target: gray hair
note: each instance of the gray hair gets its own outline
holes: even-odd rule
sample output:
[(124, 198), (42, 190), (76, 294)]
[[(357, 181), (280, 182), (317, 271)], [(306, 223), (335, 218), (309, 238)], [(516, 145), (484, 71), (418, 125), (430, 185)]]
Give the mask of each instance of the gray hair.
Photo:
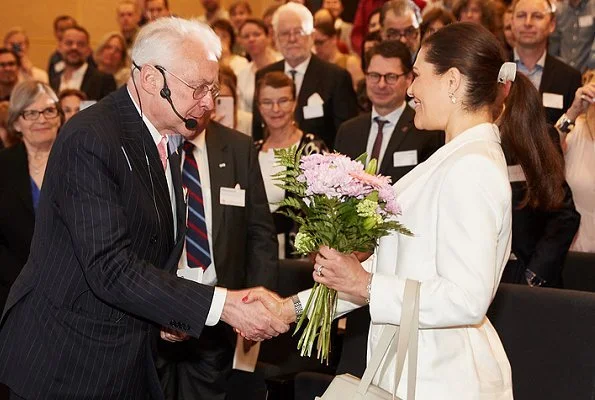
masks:
[[(176, 17), (163, 17), (144, 26), (139, 32), (132, 49), (132, 61), (138, 65), (149, 64), (161, 64), (167, 61), (177, 59), (180, 55), (176, 52), (182, 44), (188, 41), (196, 41), (202, 44), (207, 54), (207, 60), (218, 61), (221, 55), (222, 49), (220, 39), (209, 26), (197, 20), (188, 20)], [(187, 55), (187, 57), (192, 57), (195, 55)]]
[(380, 23), (384, 28), (384, 22), (386, 15), (388, 11), (392, 11), (396, 16), (405, 16), (409, 11), (414, 15), (417, 26), (414, 27), (417, 28), (421, 25), (422, 21), (422, 17), (421, 12), (418, 6), (411, 0), (390, 0), (383, 4), (381, 8), (380, 17)]
[(47, 84), (42, 82), (31, 80), (26, 80), (16, 85), (11, 94), (9, 105), (7, 122), (8, 132), (12, 135), (18, 135), (18, 132), (15, 131), (14, 124), (24, 110), (36, 101), (37, 97), (41, 94), (45, 94), (49, 96), (55, 104), (58, 109), (61, 110), (58, 98), (52, 88)]
[(301, 4), (293, 2), (288, 2), (277, 9), (272, 18), (272, 23), (274, 31), (277, 32), (278, 30), (279, 19), (281, 14), (286, 13), (292, 13), (298, 15), (302, 23), (302, 28), (305, 34), (311, 34), (314, 30), (314, 19), (312, 14), (308, 8)]

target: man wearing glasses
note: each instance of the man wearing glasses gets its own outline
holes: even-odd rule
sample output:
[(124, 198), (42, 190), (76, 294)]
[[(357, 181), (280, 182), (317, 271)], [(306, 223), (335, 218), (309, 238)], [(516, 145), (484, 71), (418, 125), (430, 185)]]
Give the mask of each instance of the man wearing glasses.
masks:
[(407, 46), (410, 52), (412, 60), (414, 60), (420, 47), (421, 39), (420, 31), (419, 27), (422, 20), (420, 10), (416, 4), (410, 0), (392, 0), (387, 2), (382, 6), (380, 15), (381, 33), (382, 40), (398, 40)]
[(18, 73), (20, 66), (19, 58), (13, 51), (7, 48), (0, 48), (0, 101), (6, 101), (10, 100), (10, 96), (13, 89), (16, 85), (18, 81)]
[[(297, 99), (295, 114), (296, 124), (306, 133), (312, 133), (322, 138), (328, 147), (332, 147), (339, 126), (345, 121), (357, 115), (357, 102), (350, 75), (346, 70), (322, 60), (311, 52), (313, 44), (313, 16), (307, 8), (300, 4), (290, 2), (280, 7), (274, 15), (272, 20), (277, 48), (283, 55), (285, 59), (259, 70), (256, 74), (256, 82), (269, 71), (283, 71), (296, 83)], [(262, 139), (264, 134), (262, 120), (256, 100), (253, 105), (253, 136), (255, 140)]]
[(518, 72), (525, 74), (532, 82), (542, 95), (548, 123), (554, 125), (559, 119), (568, 124), (575, 122), (567, 120), (564, 113), (572, 104), (576, 90), (581, 86), (581, 75), (579, 71), (566, 64), (559, 59), (547, 53), (548, 39), (555, 29), (556, 23), (554, 9), (549, 0), (516, 0), (512, 6), (512, 16), (511, 27), (516, 40), (516, 46), (514, 50), (514, 60), (517, 65)]
[[(50, 154), (36, 217), (36, 226), (28, 261), (12, 287), (0, 325), (0, 381), (10, 387), (14, 399), (59, 398), (164, 399), (155, 364), (159, 339), (178, 342), (190, 336), (198, 339), (204, 327), (226, 322), (250, 340), (265, 340), (288, 330), (289, 326), (259, 304), (242, 303), (249, 290), (236, 290), (251, 282), (267, 283), (276, 279), (276, 263), (271, 262), (277, 251), (272, 222), (257, 161), (249, 138), (221, 127), (206, 134), (207, 161), (175, 146), (169, 136), (178, 134), (187, 150), (199, 140), (214, 107), (221, 43), (212, 30), (202, 23), (174, 18), (162, 18), (141, 29), (132, 52), (136, 67), (127, 85), (93, 106), (76, 114), (61, 130)], [(255, 256), (270, 269), (246, 269), (247, 258)], [(186, 252), (185, 265), (190, 267), (182, 279), (176, 277), (183, 248)], [(211, 201), (213, 224), (205, 223), (208, 195)], [(199, 167), (208, 161), (208, 172)], [(213, 287), (213, 282), (231, 288)], [(211, 190), (206, 187), (210, 172)]]

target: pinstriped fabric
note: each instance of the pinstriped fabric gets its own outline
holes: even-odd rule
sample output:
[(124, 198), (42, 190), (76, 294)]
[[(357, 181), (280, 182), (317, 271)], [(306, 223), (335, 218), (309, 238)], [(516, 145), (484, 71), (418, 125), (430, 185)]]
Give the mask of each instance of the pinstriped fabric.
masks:
[[(62, 131), (53, 147), (48, 163), (29, 260), (11, 290), (0, 330), (0, 380), (8, 385), (18, 394), (29, 399), (129, 399), (162, 398), (153, 363), (153, 350), (159, 327), (173, 323), (188, 327), (187, 333), (199, 337), (209, 309), (214, 289), (176, 278), (172, 274), (182, 249), (181, 235), (173, 242), (173, 222), (166, 180), (156, 148), (124, 88), (76, 116)], [(180, 213), (184, 205), (179, 195), (176, 204)]]

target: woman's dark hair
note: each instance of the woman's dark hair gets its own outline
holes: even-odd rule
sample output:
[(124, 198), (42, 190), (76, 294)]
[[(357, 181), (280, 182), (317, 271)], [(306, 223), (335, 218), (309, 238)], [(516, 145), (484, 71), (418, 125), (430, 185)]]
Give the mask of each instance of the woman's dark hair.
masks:
[[(562, 157), (549, 137), (545, 114), (540, 95), (528, 78), (518, 72), (514, 81), (510, 86), (510, 91), (504, 103), (505, 108), (498, 122), (501, 136), (502, 146), (509, 159), (513, 159), (520, 164), (526, 177), (527, 187), (526, 195), (520, 207), (527, 206), (548, 210), (559, 208), (564, 198), (564, 167)], [(465, 108), (471, 112), (487, 106), (490, 110), (500, 107), (504, 96), (505, 86), (497, 82), (501, 66), (506, 60), (502, 49), (497, 39), (484, 27), (471, 23), (454, 23), (429, 36), (422, 46), (425, 51), (425, 61), (433, 65), (435, 74), (442, 75), (452, 68), (457, 68), (467, 81), (465, 93), (462, 100)]]
[(367, 33), (362, 42), (361, 51), (362, 69), (364, 72), (367, 70), (367, 66), (368, 64), (366, 60), (367, 59), (365, 46), (366, 42), (373, 41), (379, 43), (382, 41), (380, 31), (374, 31), (376, 32)]
[(226, 65), (219, 65), (219, 84), (228, 86), (232, 92), (232, 96), (234, 100), (234, 104), (238, 103), (237, 102), (237, 78), (232, 68)]
[(491, 32), (495, 34), (496, 28), (496, 19), (495, 12), (493, 4), (490, 0), (456, 0), (452, 8), (452, 12), (458, 21), (460, 21), (461, 14), (464, 8), (468, 6), (472, 1), (476, 1), (479, 5), (481, 9), (482, 15), (481, 20), (481, 24)]
[(241, 34), (242, 31), (245, 26), (249, 24), (252, 24), (257, 26), (264, 31), (265, 35), (267, 35), (268, 37), (269, 31), (267, 26), (262, 19), (254, 18), (247, 18), (240, 26), (238, 30), (238, 34)]
[(421, 38), (423, 39), (429, 27), (436, 21), (440, 21), (445, 26), (449, 25), (455, 22), (456, 20), (453, 14), (449, 11), (441, 7), (435, 7), (426, 12), (423, 16), (423, 21), (420, 26), (420, 30)]
[(230, 46), (229, 50), (233, 49), (235, 45), (236, 39), (235, 33), (233, 27), (229, 21), (224, 19), (219, 19), (215, 21), (214, 21), (212, 25), (212, 30), (219, 29), (225, 31), (229, 34), (230, 38)]
[(230, 14), (233, 14), (236, 8), (243, 7), (247, 10), (249, 15), (252, 15), (252, 9), (250, 5), (247, 1), (241, 0), (235, 2), (230, 5), (228, 10)]
[(77, 97), (82, 101), (86, 101), (87, 99), (87, 95), (83, 92), (79, 90), (75, 89), (64, 89), (59, 93), (58, 97), (59, 101), (60, 101), (66, 97), (72, 96), (76, 96)]
[(335, 28), (333, 23), (329, 22), (321, 22), (314, 25), (314, 28), (321, 33), (326, 36), (330, 38), (334, 38), (337, 34), (337, 30)]
[(366, 53), (366, 65), (369, 65), (373, 56), (378, 55), (384, 58), (399, 58), (404, 73), (408, 73), (413, 69), (410, 50), (399, 40), (385, 40), (376, 45)]
[(268, 86), (272, 87), (277, 89), (286, 87), (290, 87), (291, 89), (293, 99), (296, 99), (296, 89), (294, 81), (290, 78), (284, 73), (280, 71), (273, 71), (267, 73), (258, 80), (256, 84), (255, 91), (255, 98), (257, 102), (259, 101), (260, 93), (263, 87)]

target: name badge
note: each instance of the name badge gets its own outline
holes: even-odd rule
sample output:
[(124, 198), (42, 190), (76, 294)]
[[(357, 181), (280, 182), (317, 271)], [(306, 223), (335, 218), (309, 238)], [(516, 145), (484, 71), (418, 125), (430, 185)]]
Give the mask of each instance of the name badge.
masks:
[(220, 187), (220, 205), (226, 205), (240, 207), (245, 207), (245, 190), (240, 188), (238, 183), (234, 188), (230, 188)]
[(313, 104), (311, 105), (307, 105), (303, 107), (304, 120), (305, 119), (310, 119), (322, 117), (324, 116), (323, 104)]
[(197, 283), (202, 283), (203, 276), (204, 272), (202, 268), (190, 268), (186, 268), (177, 270), (177, 276), (184, 279), (193, 281)]
[(526, 178), (521, 166), (519, 165), (510, 165), (512, 166), (508, 166), (508, 170), (509, 182), (525, 182)]
[(551, 93), (543, 93), (543, 106), (549, 108), (559, 109), (563, 109), (563, 102), (564, 100), (563, 95), (559, 94)]
[(395, 167), (414, 166), (418, 164), (417, 150), (411, 150), (407, 151), (399, 151), (393, 153), (393, 166)]
[(593, 16), (591, 15), (587, 15), (579, 17), (578, 24), (580, 28), (589, 27), (593, 25)]

